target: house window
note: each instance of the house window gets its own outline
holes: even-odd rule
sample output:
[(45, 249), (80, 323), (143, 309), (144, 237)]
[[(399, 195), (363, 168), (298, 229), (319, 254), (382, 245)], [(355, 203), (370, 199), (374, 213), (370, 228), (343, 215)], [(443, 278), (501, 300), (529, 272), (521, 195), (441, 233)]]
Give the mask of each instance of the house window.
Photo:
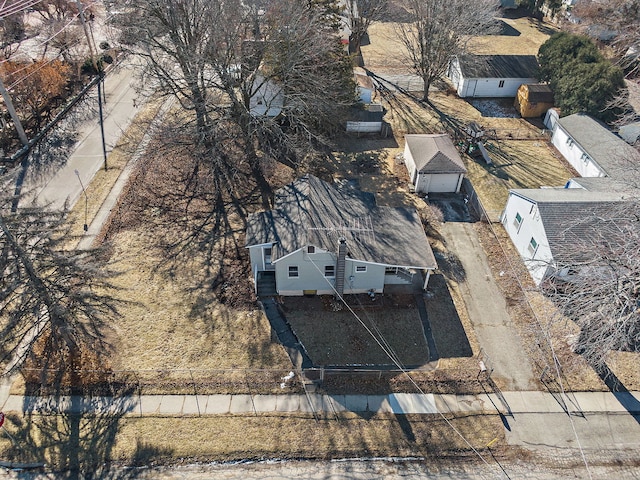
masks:
[(533, 236), (530, 240), (528, 248), (529, 252), (533, 255), (535, 255), (538, 246), (537, 242)]
[(566, 142), (566, 144), (570, 147), (568, 148), (572, 148), (574, 143), (573, 139), (572, 138), (568, 138)]
[(326, 277), (335, 277), (335, 265), (327, 265), (325, 266), (324, 275)]
[(366, 272), (367, 270), (367, 266), (365, 265), (359, 265), (357, 266), (356, 267), (356, 272)]
[(498, 88), (503, 88), (505, 83), (505, 81), (504, 80), (500, 80), (499, 83)]
[(311, 245), (307, 246), (307, 253), (310, 254), (316, 253), (315, 252), (315, 246)]
[(523, 219), (519, 213), (516, 213), (516, 215), (514, 221), (514, 225), (516, 229), (519, 229)]
[(288, 269), (288, 277), (290, 278), (294, 278), (299, 277), (299, 273), (298, 266), (289, 266)]
[(581, 159), (584, 163), (588, 163), (589, 159), (589, 156), (585, 153), (583, 153), (581, 157)]
[(272, 253), (272, 249), (271, 247), (267, 247), (263, 249), (264, 256), (264, 260), (266, 264), (270, 264), (271, 263)]

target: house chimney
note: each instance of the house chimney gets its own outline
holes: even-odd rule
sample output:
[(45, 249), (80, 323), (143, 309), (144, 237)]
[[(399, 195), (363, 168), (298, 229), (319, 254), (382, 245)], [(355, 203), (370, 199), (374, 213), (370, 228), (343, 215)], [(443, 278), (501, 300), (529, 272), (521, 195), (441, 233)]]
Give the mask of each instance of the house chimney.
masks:
[(339, 241), (337, 264), (336, 268), (335, 287), (338, 297), (343, 297), (344, 287), (345, 272), (346, 260), (347, 248), (346, 239), (342, 236)]

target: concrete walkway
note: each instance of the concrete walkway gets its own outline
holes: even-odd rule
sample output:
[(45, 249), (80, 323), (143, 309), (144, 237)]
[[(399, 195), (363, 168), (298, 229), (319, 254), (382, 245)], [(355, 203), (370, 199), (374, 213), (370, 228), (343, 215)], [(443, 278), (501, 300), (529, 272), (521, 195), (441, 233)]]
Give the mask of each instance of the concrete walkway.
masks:
[[(114, 397), (92, 397), (70, 396), (56, 398), (10, 395), (1, 409), (6, 412), (58, 413), (100, 413), (146, 415), (203, 415), (278, 412), (336, 412), (412, 414), (457, 413), (507, 413), (499, 398), (493, 394), (479, 394), (473, 395), (401, 393), (382, 395), (331, 395), (312, 393), (308, 394), (250, 395), (245, 394), (187, 395), (149, 395)], [(513, 417), (523, 414), (540, 413), (556, 413), (567, 414), (566, 405), (571, 404), (570, 413), (577, 416), (587, 413), (640, 414), (640, 392), (613, 393), (609, 392), (571, 392), (571, 403), (560, 400), (552, 394), (538, 391), (511, 391), (501, 393), (508, 404)]]

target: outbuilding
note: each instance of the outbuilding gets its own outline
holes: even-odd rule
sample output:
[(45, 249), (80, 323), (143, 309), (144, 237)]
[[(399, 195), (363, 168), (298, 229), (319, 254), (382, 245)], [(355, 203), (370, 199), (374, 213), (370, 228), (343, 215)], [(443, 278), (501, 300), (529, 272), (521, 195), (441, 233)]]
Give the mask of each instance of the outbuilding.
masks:
[(452, 57), (449, 66), (447, 75), (455, 87), (458, 95), (463, 98), (472, 97), (515, 97), (518, 89), (522, 84), (531, 84), (537, 82), (539, 65), (534, 55), (462, 55)]
[(514, 102), (514, 106), (523, 118), (529, 118), (540, 117), (546, 113), (554, 104), (554, 99), (553, 92), (549, 86), (545, 84), (522, 84), (518, 89)]
[(404, 161), (416, 193), (458, 193), (467, 170), (464, 163), (450, 137), (446, 134), (410, 134), (405, 136)]

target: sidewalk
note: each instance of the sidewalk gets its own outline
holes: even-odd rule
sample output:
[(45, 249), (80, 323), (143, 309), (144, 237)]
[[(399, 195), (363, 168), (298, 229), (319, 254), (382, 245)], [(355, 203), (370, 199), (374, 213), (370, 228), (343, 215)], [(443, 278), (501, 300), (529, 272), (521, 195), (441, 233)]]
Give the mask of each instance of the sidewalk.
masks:
[[(463, 413), (509, 414), (495, 394), (468, 395), (400, 393), (384, 395), (324, 395), (312, 393), (308, 394), (254, 395), (239, 394), (229, 395), (149, 395), (118, 397), (90, 397), (72, 396), (59, 398), (10, 395), (2, 408), (4, 412), (59, 413), (107, 413), (115, 415), (205, 415), (281, 412), (285, 413), (302, 412), (340, 412), (410, 414)], [(570, 393), (571, 401), (563, 401), (548, 393), (538, 391), (502, 392), (512, 415), (538, 413), (567, 413), (578, 414), (587, 413), (640, 414), (640, 393), (582, 392)]]

